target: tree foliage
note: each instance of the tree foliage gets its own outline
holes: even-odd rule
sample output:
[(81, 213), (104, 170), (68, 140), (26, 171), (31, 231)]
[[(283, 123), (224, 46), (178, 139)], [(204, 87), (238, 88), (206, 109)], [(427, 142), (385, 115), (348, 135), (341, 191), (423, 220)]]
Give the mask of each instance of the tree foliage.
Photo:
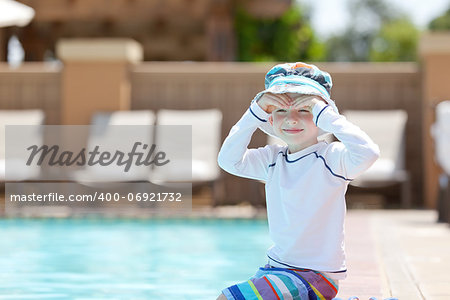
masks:
[(325, 56), (325, 46), (318, 40), (309, 24), (309, 19), (300, 6), (296, 5), (286, 11), (281, 17), (273, 19), (260, 19), (251, 16), (242, 9), (237, 9), (235, 21), (235, 26), (238, 48), (238, 60), (243, 61), (293, 61), (304, 60), (313, 61), (322, 60)]
[(332, 36), (328, 39), (327, 44), (328, 55), (327, 59), (331, 61), (408, 61), (416, 59), (416, 51), (419, 32), (411, 21), (402, 13), (397, 9), (388, 4), (383, 0), (354, 0), (349, 2), (349, 10), (353, 20), (342, 34)]
[(409, 19), (399, 19), (383, 24), (371, 44), (369, 57), (371, 61), (414, 61), (417, 56), (417, 43), (419, 35), (419, 32)]
[(433, 31), (445, 31), (450, 30), (450, 7), (444, 14), (432, 20), (429, 24), (429, 29)]

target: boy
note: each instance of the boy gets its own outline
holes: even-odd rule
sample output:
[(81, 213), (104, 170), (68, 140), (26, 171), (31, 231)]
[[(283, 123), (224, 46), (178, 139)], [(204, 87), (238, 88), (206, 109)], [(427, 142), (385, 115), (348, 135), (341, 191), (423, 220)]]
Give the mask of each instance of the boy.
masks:
[[(338, 281), (346, 277), (344, 242), (345, 193), (349, 182), (368, 168), (379, 156), (379, 148), (363, 131), (340, 115), (330, 95), (332, 84), (330, 75), (315, 66), (303, 63), (288, 63), (274, 66), (265, 76), (265, 91), (256, 95), (249, 108), (231, 130), (220, 151), (218, 161), (221, 168), (234, 175), (265, 181), (267, 212), (270, 236), (274, 244), (267, 252), (268, 264), (247, 281), (224, 289), (218, 299), (332, 299), (337, 294)], [(252, 134), (258, 127), (268, 134), (281, 138), (288, 146), (271, 145), (256, 149), (247, 149)], [(318, 141), (318, 136), (326, 132), (334, 134), (339, 141), (328, 144)]]

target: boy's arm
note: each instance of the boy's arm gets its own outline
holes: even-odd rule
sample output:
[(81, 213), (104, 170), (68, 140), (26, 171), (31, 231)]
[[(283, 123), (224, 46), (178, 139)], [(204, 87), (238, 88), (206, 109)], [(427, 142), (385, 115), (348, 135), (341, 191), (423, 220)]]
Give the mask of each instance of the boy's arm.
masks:
[(253, 149), (247, 149), (249, 143), (254, 132), (262, 122), (267, 122), (269, 115), (254, 101), (238, 122), (231, 129), (220, 150), (218, 157), (218, 163), (221, 168), (230, 173), (238, 176), (261, 180), (266, 180), (268, 167), (271, 162), (272, 152), (269, 146), (263, 148)]
[(336, 171), (342, 172), (347, 179), (352, 179), (359, 175), (366, 170), (378, 159), (380, 151), (378, 147), (365, 132), (355, 125), (347, 121), (345, 117), (336, 112), (333, 108), (322, 101), (317, 101), (312, 109), (315, 124), (320, 128), (328, 132), (333, 133), (336, 137), (345, 146), (339, 151), (330, 151), (328, 164), (332, 164)]

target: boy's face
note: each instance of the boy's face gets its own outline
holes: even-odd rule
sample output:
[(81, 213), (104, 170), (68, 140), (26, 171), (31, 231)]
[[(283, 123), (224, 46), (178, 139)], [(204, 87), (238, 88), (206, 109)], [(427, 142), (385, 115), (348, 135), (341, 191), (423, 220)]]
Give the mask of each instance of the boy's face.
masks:
[[(320, 131), (313, 121), (313, 116), (306, 104), (307, 98), (305, 102), (305, 107), (302, 107), (295, 109), (291, 107), (287, 108), (278, 107), (273, 111), (269, 121), (272, 125), (274, 131), (277, 136), (285, 142), (287, 143), (290, 153), (296, 152), (317, 143), (317, 138)], [(292, 94), (287, 94), (294, 100), (300, 95)]]

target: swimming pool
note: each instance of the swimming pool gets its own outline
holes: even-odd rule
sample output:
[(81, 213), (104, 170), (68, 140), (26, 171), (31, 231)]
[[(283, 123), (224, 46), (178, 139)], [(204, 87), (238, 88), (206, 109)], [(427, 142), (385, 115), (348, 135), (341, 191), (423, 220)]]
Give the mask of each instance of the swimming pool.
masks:
[(270, 245), (267, 224), (265, 220), (245, 220), (175, 219), (130, 220), (124, 219), (0, 219), (0, 299), (215, 299), (222, 288), (237, 282), (245, 280), (255, 273), (258, 267), (266, 262), (265, 251)]

